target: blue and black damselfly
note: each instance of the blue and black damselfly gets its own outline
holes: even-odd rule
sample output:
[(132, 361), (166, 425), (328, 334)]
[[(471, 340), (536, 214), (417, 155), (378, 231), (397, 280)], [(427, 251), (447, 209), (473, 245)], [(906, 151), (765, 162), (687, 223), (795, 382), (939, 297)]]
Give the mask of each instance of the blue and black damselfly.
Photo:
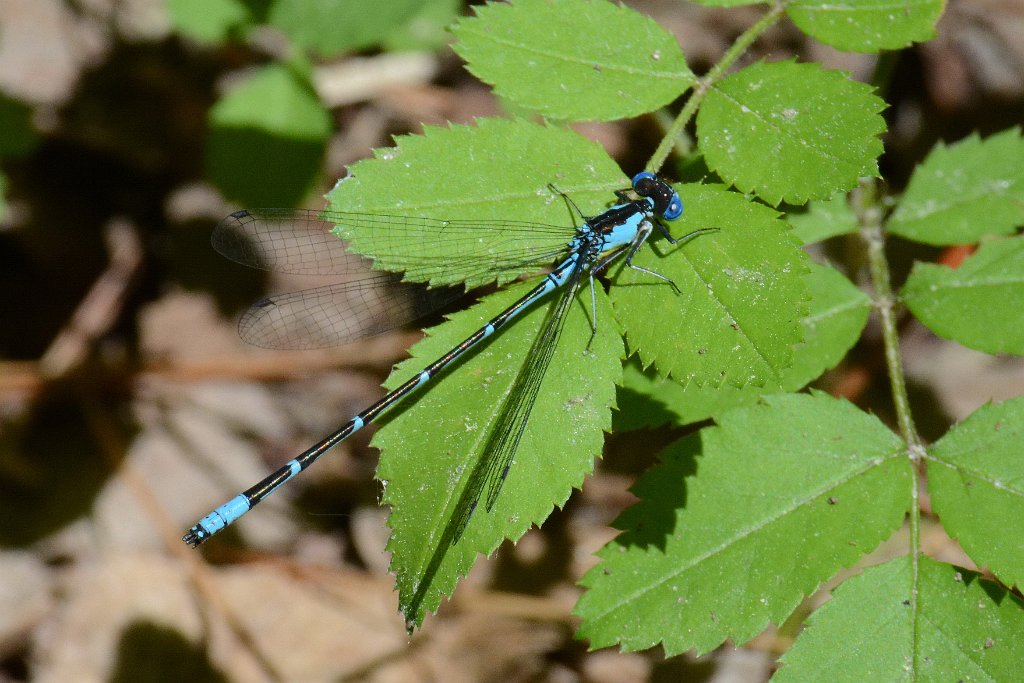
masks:
[[(182, 538), (194, 548), (240, 518), (253, 507), (324, 454), (430, 380), (480, 342), (489, 337), (550, 292), (562, 288), (562, 293), (513, 383), (483, 450), (483, 460), (471, 475), (455, 513), (451, 542), (457, 542), (481, 499), (486, 510), (492, 510), (507, 475), (559, 337), (567, 313), (585, 278), (590, 280), (593, 301), (593, 278), (621, 256), (626, 265), (667, 281), (666, 277), (632, 264), (633, 256), (656, 228), (673, 244), (710, 229), (695, 230), (677, 240), (658, 219), (676, 220), (684, 211), (680, 197), (671, 186), (646, 171), (632, 178), (633, 200), (628, 189), (615, 192), (621, 202), (596, 216), (585, 218), (567, 243), (567, 227), (498, 221), (489, 223), (367, 214), (273, 210), (236, 212), (222, 222), (212, 235), (215, 248), (227, 257), (250, 266), (310, 274), (327, 274), (348, 269), (338, 262), (339, 250), (326, 248), (328, 241), (338, 241), (328, 226), (337, 225), (343, 234), (349, 229), (381, 231), (398, 247), (443, 255), (445, 242), (458, 239), (487, 240), (489, 248), (478, 273), (528, 270), (562, 257), (539, 284), (456, 346), (334, 432), (273, 473), (202, 518)], [(380, 331), (416, 317), (417, 296), (389, 305), (373, 306), (365, 298), (390, 276), (377, 272), (366, 277), (332, 286), (264, 299), (251, 307), (240, 322), (240, 332), (247, 341), (262, 346), (310, 347), (343, 342)], [(432, 236), (436, 244), (404, 244), (409, 227)], [(333, 308), (339, 297), (356, 297), (355, 316), (346, 316)], [(551, 249), (538, 248), (537, 232), (552, 240)], [(411, 256), (406, 274), (420, 262)]]

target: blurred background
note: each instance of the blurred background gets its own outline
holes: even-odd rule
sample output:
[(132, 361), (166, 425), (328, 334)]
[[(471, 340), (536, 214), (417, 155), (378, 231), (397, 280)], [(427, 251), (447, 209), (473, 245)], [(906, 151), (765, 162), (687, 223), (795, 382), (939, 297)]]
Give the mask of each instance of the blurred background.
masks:
[[(572, 638), (576, 582), (612, 533), (608, 525), (632, 500), (628, 485), (680, 431), (652, 428), (610, 438), (597, 474), (549, 522), (479, 566), (421, 631), (408, 639), (387, 570), (385, 511), (378, 508), (372, 430), (361, 432), (203, 553), (189, 550), (178, 539), (195, 518), (257, 480), (380, 396), (380, 383), (418, 333), (404, 330), (329, 352), (271, 352), (247, 347), (237, 339), (234, 320), (249, 302), (289, 282), (231, 264), (209, 248), (214, 222), (241, 206), (323, 206), (322, 196), (353, 162), (390, 143), (391, 136), (508, 111), (450, 50), (444, 27), (472, 10), (462, 0), (322, 0), (0, 0), (0, 681), (668, 681), (762, 681), (823, 594), (813, 597), (792, 619), (737, 650), (728, 645), (703, 657), (588, 650)], [(784, 20), (757, 42), (745, 61), (799, 56), (877, 84), (889, 105), (882, 171), (890, 191), (897, 193), (935, 141), (1000, 131), (1024, 121), (1024, 0), (950, 0), (936, 40), (882, 57), (841, 53), (810, 41)], [(902, 336), (921, 431), (932, 439), (986, 401), (1024, 394), (1024, 368), (1019, 360), (971, 352), (907, 323)], [(695, 72), (703, 73), (760, 14), (758, 8), (706, 9), (671, 0), (629, 1), (676, 35)], [(888, 390), (878, 341), (870, 334), (818, 385), (888, 417)], [(653, 116), (575, 128), (604, 145), (629, 174), (641, 169), (665, 123)], [(914, 256), (955, 263), (963, 255), (895, 242), (891, 248), (898, 279)], [(967, 566), (970, 562), (933, 524), (923, 538), (933, 554)], [(684, 176), (684, 159), (663, 169), (670, 178)], [(900, 552), (900, 537), (876, 552)]]

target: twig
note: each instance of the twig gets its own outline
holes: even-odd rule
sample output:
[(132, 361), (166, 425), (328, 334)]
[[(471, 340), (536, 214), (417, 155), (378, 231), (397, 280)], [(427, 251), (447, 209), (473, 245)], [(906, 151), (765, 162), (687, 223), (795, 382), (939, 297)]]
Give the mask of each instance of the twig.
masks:
[(122, 220), (115, 220), (106, 227), (105, 234), (110, 262), (107, 268), (83, 299), (65, 327), (57, 336), (39, 361), (39, 371), (43, 378), (50, 379), (61, 377), (83, 363), (94, 340), (108, 331), (120, 314), (126, 294), (142, 267), (143, 259), (143, 249), (137, 233), (130, 224)]
[(384, 54), (370, 58), (350, 58), (338, 64), (318, 67), (314, 73), (314, 83), (321, 100), (331, 108), (371, 99), (389, 90), (424, 84), (430, 82), (439, 70), (439, 59), (430, 53), (407, 53)]
[(189, 576), (197, 592), (202, 596), (197, 605), (198, 609), (207, 609), (218, 616), (235, 638), (235, 647), (249, 654), (252, 661), (269, 681), (285, 680), (260, 649), (251, 634), (233, 615), (217, 588), (210, 570), (202, 561), (202, 556), (188, 549), (179, 539), (178, 529), (157, 501), (157, 497), (144, 479), (124, 457), (126, 446), (110, 415), (91, 396), (83, 395), (80, 402), (91, 432), (103, 455), (112, 468), (117, 468), (123, 480), (157, 528), (165, 545), (176, 558), (189, 569)]
[[(278, 381), (321, 371), (345, 368), (368, 368), (386, 370), (422, 335), (412, 332), (391, 334), (337, 348), (311, 351), (281, 351), (262, 353), (241, 352), (192, 358), (148, 361), (124, 378), (131, 381), (146, 380), (192, 382), (219, 379), (254, 381)], [(24, 393), (35, 397), (50, 377), (44, 373), (41, 362), (23, 361), (0, 361), (0, 395)], [(111, 381), (117, 381), (119, 377), (113, 376)]]

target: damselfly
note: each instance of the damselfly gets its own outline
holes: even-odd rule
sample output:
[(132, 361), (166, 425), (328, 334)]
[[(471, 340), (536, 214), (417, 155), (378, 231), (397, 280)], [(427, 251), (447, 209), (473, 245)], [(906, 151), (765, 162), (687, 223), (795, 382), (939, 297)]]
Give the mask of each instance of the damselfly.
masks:
[[(673, 244), (709, 229), (695, 230), (677, 240), (658, 219), (676, 220), (684, 209), (677, 191), (649, 172), (634, 176), (631, 188), (615, 191), (621, 202), (596, 216), (586, 218), (566, 243), (567, 228), (529, 223), (449, 221), (423, 218), (323, 212), (315, 215), (280, 210), (235, 212), (214, 231), (213, 244), (223, 255), (250, 266), (324, 275), (339, 269), (334, 250), (316, 248), (336, 239), (327, 224), (336, 223), (343, 234), (348, 229), (395, 232), (395, 246), (444, 254), (444, 241), (461, 239), (490, 240), (484, 272), (499, 272), (550, 263), (561, 253), (561, 258), (535, 287), (456, 346), (335, 431), (273, 473), (202, 518), (182, 537), (193, 548), (228, 526), (324, 454), (430, 380), (480, 342), (489, 337), (550, 292), (562, 288), (562, 292), (519, 373), (487, 439), (482, 462), (472, 473), (455, 520), (453, 542), (457, 542), (481, 499), (487, 512), (493, 508), (515, 455), (570, 306), (586, 277), (590, 282), (594, 312), (591, 324), (596, 325), (596, 305), (593, 294), (594, 278), (620, 256), (628, 266), (675, 284), (661, 275), (631, 263), (634, 255), (656, 227)], [(364, 279), (262, 300), (252, 307), (239, 324), (243, 338), (258, 345), (300, 347), (347, 341), (416, 316), (410, 304), (375, 307), (362, 302), (354, 324), (324, 304), (346, 294), (362, 297), (386, 275), (378, 272)], [(296, 220), (323, 226), (316, 234), (321, 245), (299, 242), (296, 233), (284, 229)], [(561, 243), (557, 251), (536, 248), (537, 239), (523, 240), (524, 234), (540, 231)], [(413, 226), (437, 244), (403, 244), (402, 229)], [(420, 262), (410, 256), (407, 274)]]

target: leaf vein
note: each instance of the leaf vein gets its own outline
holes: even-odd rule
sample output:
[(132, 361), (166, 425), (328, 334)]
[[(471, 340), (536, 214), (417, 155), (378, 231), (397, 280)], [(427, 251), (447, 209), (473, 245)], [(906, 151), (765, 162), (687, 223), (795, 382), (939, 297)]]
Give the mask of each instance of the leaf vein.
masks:
[(490, 34), (477, 31), (463, 31), (474, 34), (478, 37), (491, 41), (501, 46), (518, 49), (524, 52), (589, 68), (599, 65), (603, 71), (612, 71), (632, 76), (640, 76), (648, 78), (656, 78), (669, 81), (684, 80), (688, 82), (692, 82), (690, 70), (682, 71), (652, 70), (639, 68), (621, 64), (597, 62), (593, 60), (541, 48)]
[(900, 449), (890, 455), (881, 457), (882, 463), (873, 458), (844, 477), (831, 480), (817, 490), (788, 507), (780, 510), (777, 514), (762, 520), (755, 526), (736, 530), (737, 532), (714, 547), (682, 564), (677, 565), (661, 579), (622, 596), (620, 600), (614, 602), (605, 610), (593, 618), (594, 622), (635, 600), (640, 596), (655, 590), (701, 563), (735, 546), (739, 541), (744, 540), (763, 528), (775, 523), (812, 502), (822, 498), (831, 491), (891, 459), (902, 455), (903, 451)]

